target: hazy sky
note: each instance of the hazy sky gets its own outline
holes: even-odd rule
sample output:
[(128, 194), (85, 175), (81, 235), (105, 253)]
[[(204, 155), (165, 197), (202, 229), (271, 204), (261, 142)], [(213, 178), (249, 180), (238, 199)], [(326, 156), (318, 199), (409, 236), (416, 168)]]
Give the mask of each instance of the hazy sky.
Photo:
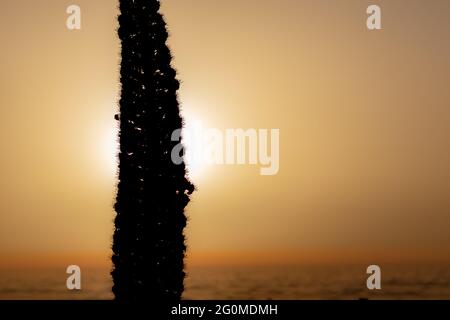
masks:
[[(182, 83), (179, 98), (188, 121), (201, 121), (206, 128), (280, 128), (280, 170), (277, 176), (260, 176), (258, 166), (215, 166), (202, 169), (193, 178), (198, 188), (188, 208), (190, 223), (187, 231), (190, 254), (203, 262), (233, 256), (254, 261), (284, 260), (325, 260), (330, 252), (337, 259), (359, 252), (375, 259), (391, 256), (399, 258), (438, 259), (450, 257), (450, 89), (450, 1), (423, 1), (227, 0), (162, 0), (162, 7), (171, 35), (169, 43), (175, 57), (174, 66)], [(15, 258), (50, 255), (87, 256), (98, 253), (108, 256), (113, 229), (115, 185), (115, 114), (118, 110), (120, 46), (116, 33), (117, 1), (2, 0), (0, 10), (0, 150), (0, 266)], [(382, 11), (383, 31), (367, 31), (365, 10), (369, 4), (380, 4)], [(79, 4), (82, 11), (82, 30), (70, 31), (65, 27), (67, 5)]]

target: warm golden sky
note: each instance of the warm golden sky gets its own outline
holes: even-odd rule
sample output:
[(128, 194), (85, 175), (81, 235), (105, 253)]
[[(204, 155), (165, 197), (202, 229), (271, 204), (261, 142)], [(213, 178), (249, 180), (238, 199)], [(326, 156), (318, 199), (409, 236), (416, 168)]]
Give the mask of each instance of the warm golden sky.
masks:
[[(188, 231), (190, 253), (201, 261), (246, 252), (254, 252), (254, 262), (265, 252), (277, 253), (274, 259), (308, 260), (307, 253), (323, 261), (327, 252), (348, 257), (352, 250), (378, 259), (400, 251), (399, 257), (413, 256), (440, 259), (450, 255), (450, 89), (450, 2), (446, 0), (420, 1), (233, 0), (223, 1), (197, 0), (162, 0), (162, 7), (171, 33), (170, 44), (182, 84), (180, 99), (188, 121), (199, 120), (207, 127), (228, 128), (279, 128), (281, 133), (280, 173), (275, 176), (260, 176), (255, 166), (212, 166), (199, 171), (194, 178), (198, 190), (188, 208), (190, 223)], [(120, 49), (116, 33), (116, 1), (2, 0), (0, 10), (0, 177), (0, 266), (12, 255), (18, 257), (65, 254), (70, 257), (98, 253), (108, 254), (111, 239), (115, 188), (115, 115), (119, 93), (118, 77)], [(365, 24), (367, 6), (374, 2), (382, 7), (383, 31), (368, 31)], [(68, 31), (65, 25), (67, 5), (80, 4), (82, 12), (82, 31)]]

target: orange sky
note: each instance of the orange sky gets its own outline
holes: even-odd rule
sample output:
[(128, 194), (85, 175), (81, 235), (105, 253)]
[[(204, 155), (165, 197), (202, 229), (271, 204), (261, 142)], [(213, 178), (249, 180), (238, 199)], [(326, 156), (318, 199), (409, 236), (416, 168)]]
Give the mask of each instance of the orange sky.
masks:
[[(450, 155), (450, 90), (450, 42), (450, 1), (375, 1), (382, 7), (383, 31), (369, 32), (365, 26), (365, 8), (374, 1), (279, 0), (247, 1), (165, 0), (161, 4), (171, 33), (170, 44), (182, 84), (179, 98), (188, 121), (202, 121), (204, 126), (220, 128), (280, 128), (280, 170), (277, 176), (260, 176), (257, 166), (215, 166), (199, 170), (193, 179), (198, 188), (188, 208), (190, 223), (187, 232), (191, 261), (201, 264), (232, 260), (248, 263), (291, 263), (305, 261), (343, 261), (366, 259), (438, 261), (450, 254), (450, 170), (448, 166)], [(65, 28), (66, 8), (72, 1), (2, 1), (0, 13), (0, 91), (0, 177), (0, 265), (35, 264), (45, 256), (49, 261), (88, 260), (92, 253), (101, 261), (107, 260), (111, 241), (115, 184), (115, 139), (120, 49), (116, 33), (116, 0), (77, 1), (82, 11), (82, 30), (70, 31)]]

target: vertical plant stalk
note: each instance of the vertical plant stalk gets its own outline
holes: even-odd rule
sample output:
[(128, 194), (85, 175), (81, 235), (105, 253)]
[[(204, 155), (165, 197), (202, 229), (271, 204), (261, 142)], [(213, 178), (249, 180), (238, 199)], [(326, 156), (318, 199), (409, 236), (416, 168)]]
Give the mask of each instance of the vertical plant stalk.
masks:
[(116, 119), (120, 121), (119, 181), (115, 206), (116, 211), (112, 261), (114, 265), (112, 275), (114, 283), (113, 290), (116, 300), (129, 301), (141, 301), (151, 299), (180, 299), (184, 288), (184, 272), (185, 238), (183, 232), (187, 221), (184, 210), (195, 187), (186, 179), (186, 170), (184, 162), (176, 165), (171, 158), (172, 149), (179, 143), (171, 141), (172, 133), (183, 126), (177, 96), (179, 85), (175, 71), (171, 66), (172, 55), (166, 44), (168, 35), (163, 17), (159, 12), (160, 4), (158, 0), (120, 0), (120, 11), (118, 32), (122, 47), (122, 55), (120, 76), (121, 84), (120, 115), (116, 115)]

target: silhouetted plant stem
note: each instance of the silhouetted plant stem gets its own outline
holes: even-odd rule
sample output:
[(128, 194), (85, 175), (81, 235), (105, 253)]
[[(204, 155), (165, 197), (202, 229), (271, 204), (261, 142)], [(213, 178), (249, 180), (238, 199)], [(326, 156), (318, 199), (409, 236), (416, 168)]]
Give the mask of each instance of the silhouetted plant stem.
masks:
[(122, 46), (120, 115), (116, 117), (120, 122), (119, 182), (115, 207), (116, 215), (113, 242), (113, 291), (117, 300), (126, 301), (141, 301), (149, 299), (180, 299), (183, 292), (185, 242), (183, 231), (186, 225), (186, 218), (184, 211), (194, 187), (186, 177), (185, 163), (178, 165), (173, 163), (171, 157), (172, 148), (179, 142), (171, 142), (171, 136), (173, 131), (182, 127), (182, 120), (177, 99), (177, 91), (179, 87), (175, 71), (171, 66), (171, 54), (166, 44), (168, 35), (163, 17), (159, 12), (159, 0), (120, 0), (119, 35)]

